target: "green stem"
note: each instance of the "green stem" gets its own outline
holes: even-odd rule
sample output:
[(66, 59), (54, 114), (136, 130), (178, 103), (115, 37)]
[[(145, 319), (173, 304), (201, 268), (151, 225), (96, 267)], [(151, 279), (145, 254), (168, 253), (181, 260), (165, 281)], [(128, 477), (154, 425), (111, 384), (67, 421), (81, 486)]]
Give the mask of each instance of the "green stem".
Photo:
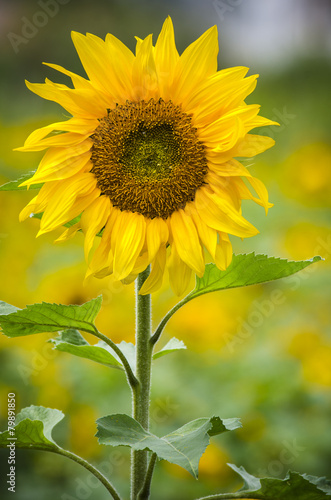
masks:
[(191, 293), (185, 297), (172, 308), (164, 317), (156, 329), (154, 333), (151, 338), (151, 342), (154, 346), (155, 345), (159, 339), (167, 323), (170, 319), (178, 310), (195, 297)]
[(139, 383), (137, 378), (135, 376), (127, 359), (120, 349), (113, 341), (103, 334), (94, 326), (94, 336), (95, 336), (105, 342), (118, 356), (122, 362), (129, 384), (133, 391), (133, 388), (138, 386)]
[(66, 457), (74, 461), (82, 466), (96, 477), (105, 487), (112, 496), (114, 500), (121, 500), (121, 498), (114, 487), (106, 477), (97, 469), (91, 464), (85, 460), (81, 457), (71, 452), (60, 447), (55, 448), (51, 449), (46, 449), (48, 448), (34, 446), (33, 448), (27, 446), (27, 449), (37, 449), (43, 451), (47, 451), (55, 453)]
[(266, 497), (262, 496), (259, 494), (247, 492), (248, 493), (242, 492), (238, 492), (234, 493), (227, 493), (212, 495), (204, 497), (202, 497), (196, 500), (231, 500), (235, 499), (240, 500), (240, 499), (244, 500), (248, 499), (263, 500), (267, 500)]
[[(136, 280), (136, 377), (140, 385), (133, 387), (133, 418), (139, 422), (145, 430), (149, 430), (149, 412), (150, 396), (151, 374), (152, 358), (153, 346), (150, 341), (151, 337), (151, 295), (140, 295), (139, 292), (143, 284), (149, 275), (150, 271), (150, 265), (146, 270), (139, 274)], [(148, 451), (132, 451), (131, 480), (131, 500), (137, 500), (139, 491), (142, 489), (147, 471)]]
[(138, 500), (148, 500), (148, 499), (150, 495), (151, 482), (154, 470), (155, 465), (157, 458), (157, 454), (153, 453), (151, 456), (144, 483), (143, 486), (138, 495)]

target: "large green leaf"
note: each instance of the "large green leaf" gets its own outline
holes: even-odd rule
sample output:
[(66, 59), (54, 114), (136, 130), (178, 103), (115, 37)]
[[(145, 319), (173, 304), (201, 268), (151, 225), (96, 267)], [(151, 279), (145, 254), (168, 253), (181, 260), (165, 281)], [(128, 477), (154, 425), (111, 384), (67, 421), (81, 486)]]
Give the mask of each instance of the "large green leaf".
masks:
[(247, 473), (243, 467), (239, 468), (232, 464), (228, 464), (231, 468), (241, 476), (244, 481), (244, 485), (241, 490), (233, 494), (222, 494), (210, 497), (215, 499), (228, 498), (252, 498), (266, 500), (321, 500), (331, 495), (331, 481), (325, 479), (289, 471), (284, 479), (266, 478), (259, 479)]
[(104, 417), (97, 420), (98, 428), (97, 436), (100, 443), (113, 446), (121, 445), (130, 447), (135, 450), (148, 450), (156, 453), (159, 459), (163, 459), (175, 464), (179, 465), (187, 470), (197, 479), (198, 473), (198, 465), (201, 457), (209, 443), (209, 437), (218, 434), (241, 427), (241, 422), (237, 419), (228, 419), (222, 420), (218, 417), (206, 418), (202, 418), (192, 421), (173, 432), (161, 438), (158, 437), (147, 431), (135, 420), (129, 416), (124, 414), (117, 414)]
[(154, 345), (159, 339), (165, 326), (171, 317), (183, 306), (195, 298), (208, 293), (221, 290), (251, 285), (264, 283), (286, 277), (291, 275), (323, 259), (319, 256), (316, 256), (311, 259), (303, 261), (293, 261), (251, 253), (247, 254), (234, 255), (230, 266), (224, 271), (219, 270), (215, 264), (207, 264), (205, 268), (205, 274), (200, 278), (196, 276), (196, 286), (190, 293), (179, 302), (167, 313), (158, 326), (153, 335), (151, 340)]
[[(62, 332), (58, 338), (49, 340), (54, 344), (54, 349), (97, 362), (113, 368), (123, 369), (122, 363), (118, 357), (105, 342), (101, 341), (94, 345), (89, 344), (77, 330), (70, 329)], [(128, 358), (127, 353), (130, 348), (126, 348), (123, 344), (127, 344), (124, 341), (117, 345), (126, 356)], [(130, 345), (134, 348), (133, 344)]]
[(102, 297), (100, 296), (82, 305), (66, 305), (45, 303), (29, 305), (24, 309), (18, 309), (10, 313), (11, 306), (2, 302), (0, 308), (0, 325), (4, 334), (10, 337), (15, 337), (28, 335), (45, 332), (53, 332), (65, 329), (73, 328), (91, 333), (95, 333), (94, 321), (100, 309), (102, 301)]
[[(23, 190), (27, 191), (27, 186), (23, 186), (19, 187), (21, 183), (25, 182), (24, 181), (29, 179), (34, 175), (35, 171), (33, 171), (28, 173), (24, 174), (16, 180), (10, 181), (1, 186), (0, 187), (0, 191), (4, 191)], [(35, 184), (31, 185), (29, 189), (40, 189), (42, 185), (44, 184), (40, 183), (39, 184)]]
[(8, 443), (13, 442), (17, 448), (37, 448), (51, 451), (55, 451), (59, 449), (58, 445), (54, 441), (52, 437), (52, 431), (55, 425), (63, 419), (64, 415), (60, 410), (47, 408), (40, 406), (35, 406), (31, 406), (23, 409), (16, 417), (16, 423), (15, 427), (0, 433), (0, 447), (7, 447)]
[(308, 260), (302, 261), (288, 261), (284, 259), (277, 258), (264, 255), (255, 255), (255, 253), (247, 254), (234, 255), (232, 262), (228, 268), (224, 271), (219, 270), (214, 264), (208, 264), (205, 269), (205, 272), (202, 278), (197, 277), (195, 289), (189, 294), (187, 298), (191, 299), (197, 296), (211, 292), (226, 289), (263, 283), (286, 277), (294, 274), (312, 264), (323, 259), (318, 256)]

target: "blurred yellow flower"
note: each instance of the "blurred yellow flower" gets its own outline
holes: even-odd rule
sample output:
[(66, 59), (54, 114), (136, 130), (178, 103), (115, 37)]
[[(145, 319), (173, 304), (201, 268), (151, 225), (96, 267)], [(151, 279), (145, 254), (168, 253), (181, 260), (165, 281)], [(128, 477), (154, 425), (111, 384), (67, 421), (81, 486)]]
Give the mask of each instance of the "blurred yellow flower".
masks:
[(296, 334), (293, 338), (289, 347), (289, 352), (302, 361), (303, 373), (307, 381), (324, 386), (331, 387), (331, 345), (324, 340), (322, 336), (315, 332), (306, 331)]
[(303, 365), (303, 369), (305, 377), (307, 380), (313, 383), (316, 383), (322, 386), (331, 387), (331, 345), (322, 345), (317, 349), (308, 357), (304, 360)]
[(306, 259), (313, 255), (319, 255), (325, 259), (326, 263), (330, 263), (331, 245), (331, 232), (329, 227), (317, 225), (311, 222), (299, 222), (287, 230), (285, 236), (285, 243), (286, 251), (289, 252), (292, 257), (297, 260)]
[[(205, 248), (220, 269), (226, 269), (231, 261), (232, 251), (229, 234), (243, 238), (255, 235), (259, 231), (241, 215), (241, 200), (250, 199), (267, 209), (271, 206), (266, 188), (234, 157), (252, 157), (274, 145), (273, 139), (248, 133), (254, 128), (276, 123), (258, 115), (260, 105), (246, 105), (244, 99), (255, 89), (257, 74), (245, 78), (248, 68), (238, 67), (217, 71), (218, 38), (216, 26), (209, 29), (179, 56), (176, 48), (172, 21), (168, 16), (154, 47), (151, 34), (143, 40), (137, 38), (136, 55), (110, 33), (104, 41), (91, 34), (72, 33), (73, 41), (89, 79), (85, 79), (55, 64), (49, 66), (69, 76), (75, 89), (46, 80), (45, 84), (27, 83), (28, 88), (43, 98), (58, 102), (72, 115), (71, 119), (34, 130), (20, 150), (27, 151), (47, 150), (34, 176), (21, 184), (27, 186), (38, 183), (44, 183), (39, 193), (21, 212), (21, 221), (34, 213), (43, 213), (38, 235), (51, 231), (81, 215), (81, 219), (65, 231), (58, 241), (69, 239), (80, 229), (85, 233), (85, 255), (89, 264), (87, 276), (103, 277), (112, 273), (115, 279), (130, 282), (151, 263), (152, 271), (141, 291), (144, 295), (160, 288), (166, 266), (174, 292), (180, 296), (187, 288), (192, 272), (202, 277), (205, 267)], [(100, 244), (89, 261), (95, 237), (103, 229)], [(256, 195), (251, 193), (248, 184), (255, 190)]]
[(244, 441), (250, 442), (254, 442), (258, 441), (263, 438), (267, 427), (267, 423), (264, 415), (259, 412), (255, 411), (241, 417), (243, 424), (243, 428), (238, 429), (237, 433), (238, 437)]
[[(197, 308), (193, 301), (189, 303), (178, 313), (173, 317), (171, 325), (172, 333), (182, 339), (190, 350), (206, 354), (205, 358), (208, 363), (218, 363), (220, 355), (227, 357), (228, 355), (233, 356), (233, 351), (227, 347), (228, 344), (238, 332), (243, 317), (247, 315), (252, 300), (255, 296), (257, 292), (252, 289), (249, 294), (243, 287), (242, 289), (232, 290), (222, 296), (222, 301), (218, 294), (207, 294), (199, 298), (199, 308)], [(208, 332), (208, 342), (206, 342), (206, 336), (200, 333), (205, 331)], [(211, 356), (211, 351), (217, 352), (217, 357)]]
[(71, 414), (70, 425), (71, 430), (70, 435), (70, 446), (74, 452), (87, 458), (100, 456), (101, 450), (97, 440), (95, 437), (96, 425), (96, 420), (98, 416), (96, 411), (88, 405), (81, 404), (76, 406), (75, 407)]
[(214, 479), (218, 484), (220, 481), (220, 479), (226, 479), (231, 475), (231, 471), (229, 467), (227, 467), (227, 463), (231, 461), (231, 457), (221, 448), (214, 443), (211, 443), (207, 448), (205, 452), (202, 456), (199, 463), (199, 475), (202, 480), (207, 479)]
[(330, 145), (323, 142), (315, 142), (317, 143), (306, 144), (293, 153), (283, 164), (282, 172), (282, 187), (288, 196), (297, 200), (308, 206), (329, 207), (331, 198), (331, 171), (330, 167), (331, 159), (331, 149)]

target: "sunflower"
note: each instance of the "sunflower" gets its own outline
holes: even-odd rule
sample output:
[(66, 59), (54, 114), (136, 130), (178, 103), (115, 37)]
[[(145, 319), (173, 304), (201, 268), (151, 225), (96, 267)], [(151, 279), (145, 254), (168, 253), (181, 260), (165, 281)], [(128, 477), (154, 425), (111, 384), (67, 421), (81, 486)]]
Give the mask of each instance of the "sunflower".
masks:
[[(151, 34), (143, 40), (138, 38), (135, 55), (120, 41), (109, 33), (104, 40), (90, 34), (72, 33), (72, 39), (88, 78), (83, 78), (55, 64), (46, 64), (71, 78), (74, 89), (46, 79), (44, 84), (26, 83), (29, 89), (43, 98), (57, 102), (73, 116), (67, 120), (52, 124), (34, 131), (19, 150), (36, 151), (47, 149), (34, 175), (21, 186), (43, 183), (38, 195), (20, 213), (21, 221), (34, 213), (43, 213), (38, 235), (51, 231), (77, 219), (56, 241), (67, 240), (79, 230), (83, 231), (85, 256), (88, 263), (87, 276), (103, 277), (113, 274), (115, 280), (130, 282), (151, 263), (152, 269), (140, 292), (147, 295), (161, 287), (164, 273), (168, 268), (171, 287), (180, 296), (187, 288), (192, 272), (202, 277), (206, 259), (212, 260), (222, 271), (231, 263), (232, 251), (229, 234), (244, 238), (258, 234), (257, 229), (241, 215), (241, 200), (250, 199), (267, 209), (270, 205), (266, 188), (234, 157), (252, 157), (275, 144), (271, 138), (248, 133), (254, 128), (276, 123), (258, 115), (260, 105), (246, 105), (244, 99), (254, 90), (258, 75), (244, 77), (249, 69), (243, 66), (217, 71), (218, 37), (216, 25), (209, 29), (179, 56), (176, 48), (172, 21), (168, 16), (154, 47)], [(98, 246), (93, 244), (97, 235), (101, 235)]]

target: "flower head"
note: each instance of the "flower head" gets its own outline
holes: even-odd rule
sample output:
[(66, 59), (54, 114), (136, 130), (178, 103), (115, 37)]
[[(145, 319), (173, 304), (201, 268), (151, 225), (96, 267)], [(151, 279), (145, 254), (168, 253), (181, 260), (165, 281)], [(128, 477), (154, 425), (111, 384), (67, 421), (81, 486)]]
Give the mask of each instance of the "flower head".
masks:
[[(43, 213), (38, 234), (49, 232), (80, 216), (79, 221), (65, 230), (58, 240), (66, 240), (82, 229), (85, 236), (85, 255), (88, 262), (87, 276), (103, 277), (112, 273), (116, 279), (130, 282), (151, 263), (152, 270), (140, 293), (150, 293), (161, 286), (165, 268), (169, 271), (170, 282), (177, 295), (186, 289), (192, 273), (204, 275), (206, 252), (220, 269), (226, 269), (231, 261), (232, 251), (229, 234), (244, 238), (259, 233), (241, 214), (241, 199), (251, 199), (266, 209), (270, 206), (266, 189), (235, 157), (252, 157), (273, 145), (273, 139), (248, 133), (254, 128), (276, 123), (258, 115), (260, 106), (246, 104), (243, 99), (255, 89), (257, 75), (245, 77), (248, 68), (238, 67), (217, 71), (218, 40), (216, 27), (211, 28), (179, 55), (176, 48), (172, 22), (168, 16), (154, 47), (151, 34), (143, 40), (137, 39), (136, 55), (110, 33), (104, 41), (91, 34), (72, 33), (72, 39), (89, 79), (83, 78), (55, 64), (47, 65), (71, 77), (74, 89), (46, 80), (45, 84), (27, 84), (28, 88), (42, 97), (59, 103), (72, 115), (70, 119), (44, 127), (33, 132), (20, 150), (29, 151), (47, 150), (35, 174), (22, 185), (44, 183), (39, 193), (21, 212), (21, 220), (33, 213)], [(102, 231), (97, 250), (92, 249), (95, 238)], [(250, 193), (249, 184), (257, 194)]]

